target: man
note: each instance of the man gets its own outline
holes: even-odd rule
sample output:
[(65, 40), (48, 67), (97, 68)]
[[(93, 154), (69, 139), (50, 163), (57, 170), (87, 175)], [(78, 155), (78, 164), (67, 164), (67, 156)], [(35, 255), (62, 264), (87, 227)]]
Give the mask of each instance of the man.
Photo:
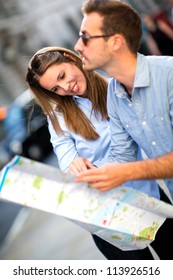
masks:
[[(84, 70), (101, 69), (113, 78), (109, 84), (108, 95), (108, 109), (111, 127), (111, 145), (108, 158), (102, 160), (94, 163), (95, 166), (101, 166), (95, 169), (87, 160), (83, 159), (83, 170), (87, 167), (89, 170), (82, 172), (76, 179), (77, 182), (88, 181), (91, 187), (99, 189), (101, 191), (106, 191), (123, 184), (131, 180), (150, 179), (165, 179), (164, 181), (172, 198), (173, 198), (173, 57), (167, 57), (152, 56), (146, 57), (138, 53), (140, 45), (142, 30), (140, 17), (136, 11), (129, 5), (125, 2), (113, 0), (88, 0), (83, 6), (82, 10), (84, 15), (78, 41), (74, 49), (79, 52), (82, 58)], [(172, 234), (173, 220), (168, 219), (158, 232), (156, 240), (152, 244), (161, 259), (168, 259), (167, 252), (173, 250)], [(138, 146), (144, 151), (148, 158), (147, 160), (137, 161), (137, 152)], [(163, 194), (161, 191), (161, 199), (167, 201)]]

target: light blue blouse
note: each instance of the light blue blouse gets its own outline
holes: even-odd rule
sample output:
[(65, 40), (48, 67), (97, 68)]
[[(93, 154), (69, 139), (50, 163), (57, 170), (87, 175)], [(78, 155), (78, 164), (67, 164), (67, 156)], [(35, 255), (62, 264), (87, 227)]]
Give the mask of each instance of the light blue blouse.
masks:
[(59, 166), (62, 172), (67, 172), (70, 165), (73, 160), (74, 159), (79, 156), (86, 158), (90, 161), (93, 162), (103, 157), (107, 156), (108, 150), (110, 143), (110, 125), (108, 120), (102, 120), (100, 114), (95, 115), (93, 112), (91, 114), (92, 105), (89, 99), (75, 96), (74, 98), (77, 104), (80, 108), (85, 114), (91, 122), (97, 132), (101, 136), (96, 141), (92, 140), (88, 141), (84, 139), (81, 135), (74, 133), (68, 130), (64, 121), (63, 116), (56, 112), (61, 127), (65, 135), (58, 136), (55, 131), (49, 119), (48, 120), (48, 125), (51, 137), (50, 140), (53, 146), (53, 148), (58, 160)]

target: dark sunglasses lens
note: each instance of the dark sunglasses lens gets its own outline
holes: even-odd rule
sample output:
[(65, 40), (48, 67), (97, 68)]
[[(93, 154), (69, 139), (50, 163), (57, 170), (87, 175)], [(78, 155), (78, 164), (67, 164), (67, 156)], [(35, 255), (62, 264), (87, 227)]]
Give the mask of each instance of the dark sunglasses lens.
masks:
[(84, 34), (80, 33), (82, 34), (79, 35), (82, 40), (83, 43), (86, 47), (87, 43), (87, 39), (86, 39)]
[(85, 46), (87, 45), (87, 40), (84, 36), (82, 39)]

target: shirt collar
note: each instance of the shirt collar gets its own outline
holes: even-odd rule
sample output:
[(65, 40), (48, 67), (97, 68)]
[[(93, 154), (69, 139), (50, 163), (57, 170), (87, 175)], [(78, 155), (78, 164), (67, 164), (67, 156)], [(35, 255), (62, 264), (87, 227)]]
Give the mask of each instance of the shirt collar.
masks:
[[(148, 87), (150, 84), (150, 77), (149, 64), (147, 58), (143, 55), (139, 53), (137, 55), (137, 63), (135, 76), (134, 83), (134, 88)], [(119, 97), (124, 97), (127, 95), (122, 86), (117, 80), (114, 80), (114, 84), (115, 92)]]
[(150, 75), (149, 66), (147, 58), (143, 55), (139, 53), (137, 55), (137, 64), (135, 78), (134, 84), (134, 88), (139, 87), (146, 87), (150, 85)]

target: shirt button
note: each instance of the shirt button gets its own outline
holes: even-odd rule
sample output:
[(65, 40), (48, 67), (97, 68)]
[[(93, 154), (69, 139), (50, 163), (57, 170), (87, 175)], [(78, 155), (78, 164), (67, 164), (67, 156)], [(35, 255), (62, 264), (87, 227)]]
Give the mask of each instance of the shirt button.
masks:
[(154, 141), (152, 141), (152, 145), (155, 146), (156, 144), (156, 142)]
[(133, 104), (129, 103), (129, 107), (132, 107), (132, 105)]
[(126, 125), (127, 129), (129, 126), (127, 123)]
[(161, 121), (165, 120), (163, 119), (165, 118), (161, 117)]
[(146, 121), (143, 121), (142, 124), (144, 127), (146, 125)]

